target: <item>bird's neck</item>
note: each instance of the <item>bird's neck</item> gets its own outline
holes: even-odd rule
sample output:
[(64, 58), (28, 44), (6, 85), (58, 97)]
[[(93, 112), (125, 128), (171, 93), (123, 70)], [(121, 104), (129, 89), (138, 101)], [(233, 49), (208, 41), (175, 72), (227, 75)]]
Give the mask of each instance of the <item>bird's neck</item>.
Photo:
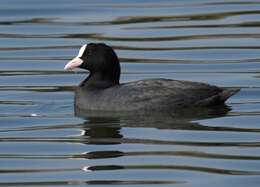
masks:
[(99, 72), (95, 72), (95, 73), (90, 72), (89, 76), (79, 85), (82, 87), (87, 87), (102, 88), (106, 88), (114, 86), (119, 84), (119, 81), (111, 79), (113, 78), (109, 76), (104, 74), (104, 73)]

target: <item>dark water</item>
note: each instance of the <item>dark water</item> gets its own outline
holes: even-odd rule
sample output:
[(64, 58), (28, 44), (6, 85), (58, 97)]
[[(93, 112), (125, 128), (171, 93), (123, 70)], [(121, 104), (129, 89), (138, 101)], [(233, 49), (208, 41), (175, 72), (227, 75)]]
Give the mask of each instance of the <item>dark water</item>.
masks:
[[(227, 1), (221, 0), (173, 1), (105, 0), (99, 1), (73, 0), (47, 0), (43, 1), (25, 0), (2, 0), (0, 8), (0, 161), (0, 186), (83, 186), (87, 185), (106, 186), (177, 186), (239, 186), (259, 186), (260, 162), (260, 51), (260, 2), (256, 0), (239, 0)], [(114, 47), (122, 62), (122, 82), (156, 77), (200, 81), (227, 87), (241, 87), (241, 92), (228, 100), (227, 105), (232, 109), (229, 113), (178, 119), (168, 116), (140, 117), (96, 117), (90, 116), (85, 119), (74, 116), (73, 101), (73, 88), (87, 75), (81, 71), (75, 73), (62, 71), (65, 63), (76, 55), (80, 46), (90, 42), (104, 42)]]

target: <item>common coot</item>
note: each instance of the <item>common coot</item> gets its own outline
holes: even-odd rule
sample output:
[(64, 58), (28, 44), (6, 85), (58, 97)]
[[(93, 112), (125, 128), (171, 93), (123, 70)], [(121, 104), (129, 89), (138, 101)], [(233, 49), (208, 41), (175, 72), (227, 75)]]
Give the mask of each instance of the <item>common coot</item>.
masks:
[(154, 79), (142, 80), (120, 84), (120, 65), (119, 60), (114, 50), (109, 46), (103, 43), (90, 43), (90, 44), (82, 46), (77, 56), (69, 62), (68, 62), (64, 68), (66, 70), (72, 70), (76, 68), (84, 69), (89, 71), (88, 77), (77, 86), (75, 97), (75, 107), (81, 110), (94, 112), (97, 111), (123, 112), (136, 111), (166, 111), (175, 113), (192, 108), (209, 108), (222, 105), (232, 95), (239, 91), (239, 89), (223, 88), (203, 83), (168, 79)]

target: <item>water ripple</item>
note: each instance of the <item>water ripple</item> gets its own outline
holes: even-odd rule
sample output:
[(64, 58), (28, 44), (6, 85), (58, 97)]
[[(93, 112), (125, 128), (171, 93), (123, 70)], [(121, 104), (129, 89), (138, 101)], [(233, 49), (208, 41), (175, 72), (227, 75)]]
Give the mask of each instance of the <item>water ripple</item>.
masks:
[[(192, 186), (224, 186), (235, 185), (239, 187), (248, 186), (259, 186), (260, 148), (259, 135), (260, 104), (259, 89), (260, 57), (259, 52), (260, 2), (256, 0), (245, 1), (241, 0), (225, 1), (214, 0), (192, 1), (123, 1), (113, 0), (87, 1), (77, 0), (73, 3), (66, 0), (37, 2), (30, 0), (24, 2), (13, 0), (13, 3), (3, 2), (0, 8), (0, 78), (0, 157), (0, 186), (84, 186), (88, 185), (111, 186), (166, 186), (182, 184)], [(75, 73), (62, 71), (65, 63), (76, 55), (80, 45), (92, 42), (105, 42), (115, 49), (122, 63), (122, 82), (156, 77), (199, 81), (219, 85), (217, 86), (242, 88), (240, 92), (228, 100), (226, 113), (195, 116), (194, 112), (190, 117), (182, 116), (175, 118), (163, 114), (149, 116), (137, 115), (111, 116), (100, 113), (81, 118), (74, 115), (73, 100), (75, 87), (88, 74), (83, 71)]]

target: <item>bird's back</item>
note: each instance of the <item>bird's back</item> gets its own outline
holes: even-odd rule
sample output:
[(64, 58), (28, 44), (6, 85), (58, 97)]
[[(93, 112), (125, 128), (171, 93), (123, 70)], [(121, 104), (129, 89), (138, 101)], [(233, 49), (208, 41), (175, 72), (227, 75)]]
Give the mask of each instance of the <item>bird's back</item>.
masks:
[(166, 111), (175, 111), (187, 109), (192, 107), (201, 106), (219, 105), (224, 103), (227, 98), (234, 94), (238, 90), (228, 90), (202, 83), (183, 81), (164, 79), (152, 79), (148, 80), (144, 80), (127, 83), (114, 86), (109, 88), (103, 89), (83, 87), (78, 87), (75, 96), (75, 107), (83, 110), (100, 111)]

